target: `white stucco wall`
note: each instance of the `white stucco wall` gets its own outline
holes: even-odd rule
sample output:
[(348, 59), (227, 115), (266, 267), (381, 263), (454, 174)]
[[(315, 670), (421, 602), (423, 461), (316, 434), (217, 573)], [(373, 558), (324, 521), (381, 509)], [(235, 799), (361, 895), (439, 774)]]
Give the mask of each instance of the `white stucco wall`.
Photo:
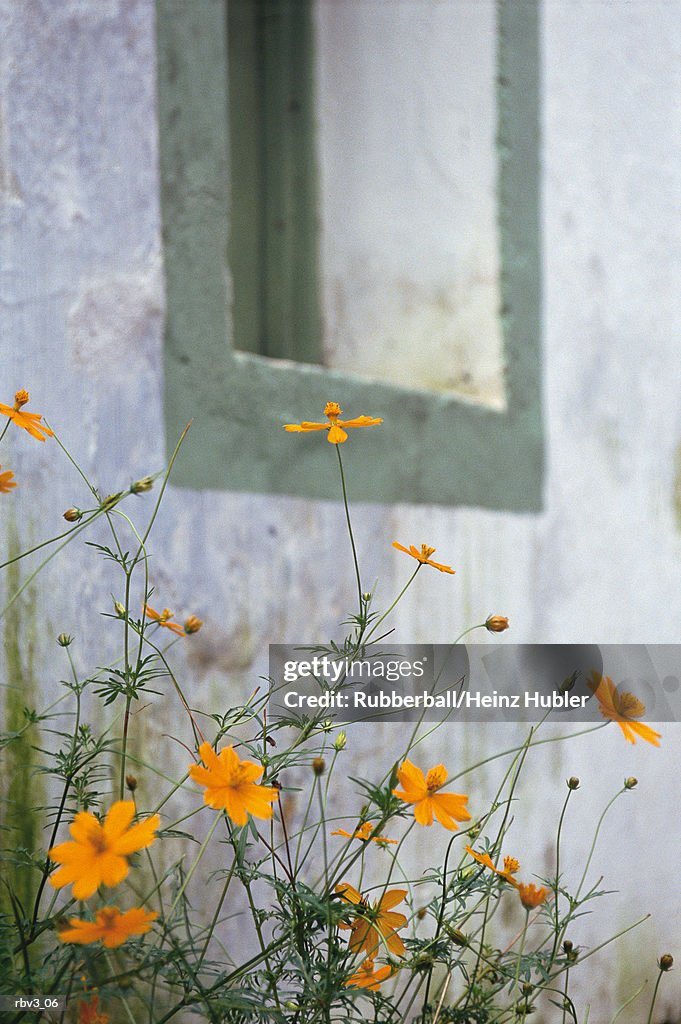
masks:
[[(543, 147), (544, 345), (547, 464), (545, 511), (537, 515), (514, 515), (469, 509), (363, 507), (355, 511), (356, 534), (367, 580), (379, 576), (386, 597), (406, 578), (406, 566), (389, 544), (428, 541), (459, 570), (453, 580), (423, 572), (395, 618), (402, 639), (444, 642), (491, 611), (509, 615), (518, 642), (677, 642), (680, 549), (679, 450), (681, 443), (681, 362), (678, 358), (681, 170), (678, 69), (681, 65), (681, 3), (624, 3), (551, 0), (543, 5), (544, 142)], [(3, 401), (21, 386), (32, 390), (32, 408), (44, 413), (105, 493), (163, 465), (162, 352), (163, 288), (158, 186), (153, 3), (149, 0), (4, 0), (0, 7), (2, 277), (0, 283)], [(244, 694), (265, 668), (267, 641), (326, 638), (352, 605), (354, 584), (340, 507), (295, 499), (172, 490), (153, 536), (152, 578), (161, 604), (202, 616), (207, 626), (187, 647), (186, 679), (198, 704)], [(608, 896), (609, 917), (584, 919), (575, 940), (590, 945), (650, 910), (654, 917), (614, 950), (603, 953), (573, 979), (575, 999), (592, 1003), (591, 1021), (602, 1021), (654, 971), (657, 955), (678, 951), (678, 873), (681, 729), (665, 724), (663, 748), (627, 747), (615, 726), (566, 747), (539, 748), (515, 811), (513, 852), (540, 873), (551, 866), (549, 843), (569, 774), (583, 779), (566, 839), (565, 871), (578, 878), (594, 817), (627, 774), (641, 779), (608, 819), (592, 870), (621, 895)], [(83, 673), (102, 663), (114, 641), (99, 614), (110, 609), (109, 567), (80, 546), (43, 575), (31, 628), (35, 674), (48, 697), (65, 671), (55, 660), (54, 636), (61, 630), (76, 634), (75, 658)], [(63, 509), (88, 500), (76, 473), (57, 457), (56, 447), (9, 432), (0, 461), (13, 468), (21, 486), (0, 505), (3, 527), (31, 541), (61, 529)], [(507, 739), (499, 731), (448, 729), (435, 735), (423, 759), (462, 766), (471, 755)], [(373, 735), (357, 732), (352, 767), (391, 763), (395, 736), (385, 727)], [(183, 727), (169, 704), (138, 722), (154, 750)], [(678, 974), (665, 979), (658, 1020), (675, 1019), (680, 998)], [(497, 776), (491, 769), (470, 779), (471, 807), (481, 807)], [(435, 837), (426, 834), (414, 861), (421, 865)], [(644, 1022), (643, 997), (626, 1019)]]

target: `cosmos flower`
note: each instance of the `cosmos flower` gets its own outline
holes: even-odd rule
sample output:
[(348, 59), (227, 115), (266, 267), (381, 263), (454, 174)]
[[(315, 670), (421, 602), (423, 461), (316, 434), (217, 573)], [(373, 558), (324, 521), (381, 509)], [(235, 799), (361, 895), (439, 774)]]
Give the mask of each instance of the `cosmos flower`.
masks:
[(422, 543), (420, 551), (412, 544), (408, 548), (395, 541), (392, 546), (416, 559), (419, 563), (430, 565), (442, 572), (451, 574), (455, 574), (455, 570), (450, 567), (431, 560), (430, 556), (437, 550)]
[(448, 773), (443, 764), (431, 768), (425, 778), (422, 770), (406, 759), (396, 773), (403, 790), (393, 789), (393, 794), (404, 802), (414, 804), (414, 818), (420, 825), (429, 826), (433, 823), (433, 815), (446, 828), (453, 831), (458, 829), (457, 822), (470, 820), (471, 816), (466, 807), (467, 795), (437, 792), (447, 781)]
[(109, 1024), (110, 1020), (110, 1015), (99, 1011), (99, 997), (95, 994), (87, 1001), (79, 1001), (79, 1009), (78, 1024)]
[(357, 428), (380, 424), (383, 419), (370, 417), (363, 415), (356, 418), (344, 421), (339, 418), (343, 411), (337, 402), (327, 402), (323, 413), (328, 419), (328, 423), (321, 423), (305, 421), (299, 424), (285, 424), (284, 429), (288, 432), (308, 432), (324, 430), (328, 431), (327, 441), (334, 444), (344, 443), (349, 437), (343, 428)]
[(389, 977), (392, 973), (392, 967), (385, 965), (374, 972), (374, 961), (371, 957), (361, 963), (355, 973), (344, 983), (346, 987), (366, 988), (371, 991), (378, 991), (381, 983)]
[(347, 838), (358, 839), (365, 842), (372, 841), (381, 844), (397, 844), (398, 841), (381, 836), (372, 836), (373, 826), (370, 821), (364, 821), (355, 832), (351, 833), (343, 829), (339, 829), (331, 833), (332, 836), (340, 835)]
[(626, 740), (632, 744), (636, 744), (636, 736), (658, 747), (661, 735), (646, 724), (634, 720), (645, 714), (645, 705), (632, 694), (627, 692), (620, 693), (610, 677), (602, 676), (594, 671), (588, 684), (597, 698), (602, 716), (616, 722), (619, 726)]
[(199, 753), (205, 767), (195, 764), (190, 767), (189, 774), (194, 781), (205, 787), (204, 802), (212, 808), (224, 810), (236, 825), (241, 826), (247, 823), (249, 815), (262, 819), (270, 819), (273, 813), (272, 803), (278, 799), (277, 788), (256, 784), (255, 780), (263, 774), (264, 768), (256, 763), (241, 759), (231, 746), (223, 749), (217, 755), (210, 743), (204, 742), (199, 748)]
[(185, 636), (185, 631), (180, 624), (172, 621), (174, 614), (168, 608), (164, 608), (160, 614), (146, 604), (144, 606), (144, 612), (148, 619), (180, 636)]
[(14, 480), (13, 471), (7, 470), (4, 472), (0, 473), (0, 493), (8, 493), (17, 486), (16, 482)]
[(502, 871), (494, 865), (489, 854), (476, 852), (469, 846), (464, 846), (465, 851), (478, 862), (492, 871), (499, 876), (515, 885), (519, 884), (513, 876), (518, 872), (520, 866), (518, 861), (514, 858), (508, 856), (504, 858), (504, 868)]
[(386, 945), (389, 952), (396, 956), (403, 956), (406, 948), (396, 930), (405, 926), (407, 920), (404, 914), (393, 912), (392, 908), (403, 901), (407, 894), (406, 890), (387, 890), (378, 901), (372, 904), (353, 887), (347, 883), (339, 883), (334, 890), (347, 902), (357, 907), (360, 912), (349, 924), (343, 922), (338, 926), (344, 930), (350, 930), (349, 949), (355, 954), (365, 952), (368, 959), (373, 960), (378, 953), (379, 943)]
[(23, 389), (16, 392), (14, 405), (10, 406), (0, 403), (0, 413), (6, 416), (18, 426), (25, 430), (36, 439), (44, 442), (46, 438), (54, 436), (52, 429), (41, 423), (42, 415), (23, 411), (22, 407), (29, 402), (29, 393)]
[(160, 816), (156, 814), (131, 826), (135, 813), (134, 801), (117, 801), (111, 806), (102, 825), (91, 812), (78, 812), (69, 830), (74, 840), (58, 845), (49, 851), (48, 857), (62, 866), (50, 876), (50, 884), (57, 889), (73, 882), (73, 897), (79, 900), (86, 899), (94, 893), (101, 884), (112, 887), (120, 883), (129, 873), (127, 857), (134, 852), (150, 846), (156, 839), (155, 832), (160, 823)]
[(69, 927), (58, 932), (60, 940), (66, 943), (87, 944), (101, 941), (106, 948), (113, 948), (121, 945), (132, 935), (139, 935), (147, 933), (158, 915), (154, 912), (149, 912), (141, 908), (134, 908), (123, 913), (116, 907), (104, 907), (97, 911), (93, 922), (74, 918), (68, 920)]
[(519, 897), (522, 904), (527, 910), (531, 910), (544, 903), (548, 894), (548, 890), (543, 886), (538, 888), (534, 883), (527, 884), (518, 884), (517, 888)]

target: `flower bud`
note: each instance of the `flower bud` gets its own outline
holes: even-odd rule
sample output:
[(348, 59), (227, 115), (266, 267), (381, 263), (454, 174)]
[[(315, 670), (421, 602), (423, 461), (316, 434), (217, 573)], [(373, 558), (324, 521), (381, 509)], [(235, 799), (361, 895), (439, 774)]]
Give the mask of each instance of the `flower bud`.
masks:
[(114, 599), (113, 605), (114, 603), (114, 608), (116, 613), (119, 617), (124, 618), (126, 613), (124, 605)]
[(75, 507), (70, 507), (63, 513), (63, 517), (66, 521), (72, 523), (77, 522), (83, 517), (83, 512), (79, 508)]
[(191, 615), (185, 620), (184, 627), (185, 634), (192, 634), (198, 632), (201, 628), (204, 622), (195, 615)]
[(450, 925), (445, 925), (445, 930), (455, 944), (461, 947), (466, 947), (468, 944), (468, 938), (462, 931)]
[(128, 774), (125, 778), (126, 785), (130, 792), (134, 793), (137, 787), (138, 783), (137, 779), (133, 774)]
[(416, 912), (416, 916), (418, 920), (422, 920), (426, 917), (427, 913), (427, 907), (423, 906), (418, 908)]
[(323, 732), (327, 733), (331, 731), (333, 727), (333, 722), (329, 719), (325, 719), (321, 724), (321, 728)]
[(346, 745), (347, 741), (347, 737), (345, 732), (341, 731), (336, 737), (333, 746), (336, 751), (340, 751), (344, 749)]
[(569, 676), (565, 678), (558, 688), (558, 692), (563, 696), (571, 691), (574, 687), (579, 674), (578, 669)]
[(315, 757), (312, 762), (312, 768), (315, 776), (320, 776), (324, 773), (326, 766), (325, 760), (320, 757)]
[(663, 972), (667, 972), (672, 969), (674, 961), (672, 954), (667, 953), (662, 956), (658, 962), (659, 969)]
[(146, 492), (152, 489), (154, 481), (153, 476), (146, 476), (131, 484), (130, 489), (131, 493), (138, 494)]
[(570, 790), (574, 790), (578, 789), (580, 785), (580, 781), (578, 777), (572, 776), (567, 780), (567, 785)]
[(577, 961), (578, 957), (578, 951), (574, 947), (572, 941), (566, 939), (563, 944), (563, 951), (569, 963), (573, 963)]
[(624, 784), (624, 788), (628, 790), (635, 788), (639, 781), (633, 776), (625, 779)]
[(488, 617), (485, 623), (485, 626), (488, 631), (499, 633), (509, 629), (509, 620), (507, 617), (496, 615)]
[(74, 637), (65, 633), (60, 633), (58, 636), (56, 641), (58, 645), (65, 648), (69, 646), (73, 641)]
[(104, 511), (114, 506), (122, 496), (122, 492), (118, 492), (109, 495), (102, 499), (100, 503), (100, 510)]

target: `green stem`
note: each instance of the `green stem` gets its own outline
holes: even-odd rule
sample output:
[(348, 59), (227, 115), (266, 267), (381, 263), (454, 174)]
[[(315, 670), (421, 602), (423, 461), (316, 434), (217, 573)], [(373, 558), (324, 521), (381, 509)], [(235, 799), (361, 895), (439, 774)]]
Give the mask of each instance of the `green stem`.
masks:
[(209, 946), (212, 935), (217, 923), (220, 912), (228, 891), (236, 866), (236, 858), (235, 856), (229, 871), (219, 900), (209, 928), (205, 943), (198, 960), (197, 966), (197, 970), (200, 968)]
[(514, 983), (514, 990), (517, 990), (519, 981), (522, 959), (527, 932), (529, 919), (529, 910), (525, 909), (525, 921), (521, 937), (515, 974)]
[(203, 842), (191, 867), (184, 879), (175, 899), (167, 916), (168, 923), (170, 922), (175, 910), (195, 872), (203, 856), (215, 830), (221, 818), (221, 814), (216, 814), (215, 819), (206, 837)]
[(588, 872), (593, 856), (601, 827), (608, 812), (616, 800), (620, 796), (627, 790), (625, 786), (613, 796), (604, 809), (599, 819), (594, 835), (581, 879), (577, 890), (574, 899), (578, 900)]
[(392, 611), (406, 592), (422, 567), (422, 563), (419, 563), (407, 583), (383, 615), (375, 622), (366, 639), (367, 644), (370, 641), (371, 637), (377, 630), (380, 625)]
[(341, 479), (343, 499), (347, 524), (351, 543), (354, 564), (357, 584), (358, 594), (359, 615), (361, 616), (363, 612), (362, 588), (356, 547), (352, 528), (347, 495), (345, 479), (339, 444), (335, 445), (338, 458)]
[(549, 970), (554, 960), (558, 946), (560, 929), (559, 928), (559, 895), (560, 873), (560, 845), (562, 828), (568, 804), (573, 790), (568, 787), (568, 792), (564, 802), (558, 825), (556, 840), (556, 880), (554, 889), (555, 897), (554, 905), (555, 917), (555, 933), (554, 942), (549, 965)]
[(665, 972), (660, 968), (653, 993), (650, 1007), (647, 1019), (646, 1024), (652, 1024), (652, 1017), (655, 1004), (662, 976)]

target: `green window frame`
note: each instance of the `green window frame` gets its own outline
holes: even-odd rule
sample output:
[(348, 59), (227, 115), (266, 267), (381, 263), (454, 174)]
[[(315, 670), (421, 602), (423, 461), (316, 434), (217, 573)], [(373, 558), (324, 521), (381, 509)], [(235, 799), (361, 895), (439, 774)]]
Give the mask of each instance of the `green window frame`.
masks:
[[(539, 0), (500, 0), (497, 9), (498, 194), (506, 411), (496, 411), (449, 394), (410, 390), (333, 371), (316, 364), (319, 348), (314, 222), (307, 211), (293, 217), (281, 244), (295, 247), (303, 238), (306, 264), (284, 279), (269, 280), (267, 253), (261, 261), (251, 318), (258, 328), (235, 340), (231, 258), (240, 236), (239, 217), (230, 225), (230, 189), (238, 177), (239, 158), (230, 153), (230, 116), (235, 117), (234, 88), (230, 91), (229, 30), (253, 31), (240, 17), (246, 5), (240, 0), (229, 15), (226, 0), (157, 0), (158, 76), (161, 190), (167, 306), (164, 358), (166, 432), (171, 448), (188, 420), (194, 419), (190, 440), (177, 463), (174, 481), (181, 486), (335, 499), (337, 482), (321, 437), (290, 437), (281, 427), (287, 422), (321, 418), (326, 400), (339, 401), (347, 415), (382, 415), (384, 426), (353, 438), (347, 453), (352, 459), (353, 500), (476, 506), (502, 510), (536, 511), (542, 508), (543, 454), (541, 367)], [(295, 324), (295, 287), (301, 279), (314, 305), (302, 314), (310, 328), (302, 339), (290, 329), (276, 337), (266, 321), (283, 317), (289, 327)], [(283, 169), (278, 201), (282, 210), (301, 190), (286, 165), (285, 153), (302, 122), (295, 119), (291, 129), (276, 140)], [(272, 40), (274, 60), (290, 61), (290, 45), (285, 34)], [(312, 146), (305, 124), (310, 112), (302, 104), (303, 145)], [(277, 266), (289, 266), (279, 250), (274, 257)], [(313, 179), (304, 187), (314, 195)], [(304, 17), (305, 1), (295, 14)], [(249, 317), (239, 310), (240, 324)], [(263, 299), (262, 287), (273, 292)]]

